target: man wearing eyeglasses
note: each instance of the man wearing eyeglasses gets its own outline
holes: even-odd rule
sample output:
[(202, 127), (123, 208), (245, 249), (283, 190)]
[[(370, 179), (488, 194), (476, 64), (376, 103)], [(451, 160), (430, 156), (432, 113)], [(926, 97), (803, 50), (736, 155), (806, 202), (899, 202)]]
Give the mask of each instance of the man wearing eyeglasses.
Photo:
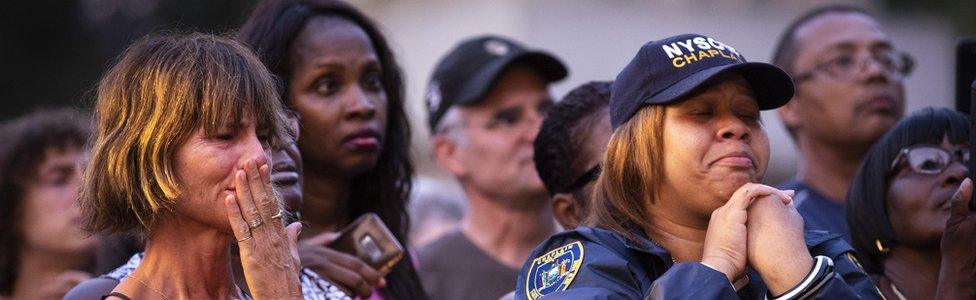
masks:
[(497, 36), (480, 36), (463, 41), (441, 60), (434, 71), (426, 96), (429, 124), (432, 131), (433, 155), (439, 166), (459, 181), (468, 199), (468, 207), (459, 229), (448, 233), (419, 250), (419, 271), (426, 290), (433, 299), (497, 299), (514, 288), (518, 270), (536, 245), (556, 231), (545, 189), (537, 174), (533, 161), (533, 144), (545, 113), (552, 104), (547, 85), (566, 77), (567, 69), (557, 58), (545, 52), (528, 49), (509, 39)]
[(845, 6), (828, 6), (809, 12), (792, 23), (782, 36), (774, 53), (773, 62), (791, 75), (796, 85), (795, 97), (777, 111), (801, 153), (796, 178), (780, 188), (796, 190), (795, 205), (804, 219), (806, 229), (825, 230), (840, 234), (850, 242), (850, 232), (847, 226), (844, 211), (844, 199), (861, 162), (871, 145), (892, 127), (904, 115), (905, 105), (903, 79), (911, 72), (912, 64), (910, 57), (897, 50), (875, 19), (862, 9)]

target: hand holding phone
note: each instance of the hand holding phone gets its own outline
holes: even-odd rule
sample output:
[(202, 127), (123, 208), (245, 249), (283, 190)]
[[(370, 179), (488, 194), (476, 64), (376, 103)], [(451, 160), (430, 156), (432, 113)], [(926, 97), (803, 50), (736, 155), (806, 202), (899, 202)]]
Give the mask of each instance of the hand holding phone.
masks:
[(340, 232), (340, 236), (328, 247), (360, 258), (369, 265), (385, 276), (403, 257), (404, 251), (402, 246), (377, 215), (373, 213), (365, 213)]
[(379, 217), (371, 212), (358, 218), (339, 232), (323, 232), (300, 241), (298, 250), (303, 266), (328, 279), (348, 295), (365, 299), (370, 297), (376, 288), (386, 287), (386, 282), (383, 278), (402, 257), (405, 250), (385, 226)]
[(329, 247), (339, 236), (339, 232), (323, 232), (299, 241), (298, 250), (303, 267), (307, 268), (327, 279), (351, 297), (358, 297), (364, 299), (370, 298), (375, 289), (386, 287), (386, 282), (382, 274), (358, 257)]

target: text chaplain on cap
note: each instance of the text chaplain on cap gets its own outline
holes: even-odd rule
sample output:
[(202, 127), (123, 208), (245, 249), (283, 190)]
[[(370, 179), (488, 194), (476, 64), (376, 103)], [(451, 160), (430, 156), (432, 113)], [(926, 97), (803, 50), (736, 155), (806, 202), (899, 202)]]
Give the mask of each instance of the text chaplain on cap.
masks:
[(747, 61), (736, 49), (713, 38), (697, 34), (683, 34), (661, 40), (648, 42), (639, 51), (636, 56), (618, 76), (613, 85), (611, 96), (611, 122), (614, 129), (628, 120), (645, 104), (665, 104), (681, 99), (698, 87), (716, 76), (726, 72), (734, 72), (744, 77), (752, 88), (761, 110), (773, 109), (783, 105), (791, 99), (794, 89), (792, 81), (785, 72), (771, 64)]

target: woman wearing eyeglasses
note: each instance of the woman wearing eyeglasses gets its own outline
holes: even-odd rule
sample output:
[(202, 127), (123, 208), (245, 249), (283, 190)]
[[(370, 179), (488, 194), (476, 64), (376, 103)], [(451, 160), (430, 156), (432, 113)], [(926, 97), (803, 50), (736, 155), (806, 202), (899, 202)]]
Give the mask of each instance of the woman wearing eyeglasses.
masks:
[(972, 182), (967, 178), (970, 155), (969, 134), (969, 119), (961, 113), (944, 108), (926, 108), (901, 121), (872, 147), (853, 183), (846, 202), (847, 216), (858, 258), (887, 299), (928, 299), (934, 297), (940, 299), (976, 299), (976, 225), (976, 214), (967, 207), (972, 191)]

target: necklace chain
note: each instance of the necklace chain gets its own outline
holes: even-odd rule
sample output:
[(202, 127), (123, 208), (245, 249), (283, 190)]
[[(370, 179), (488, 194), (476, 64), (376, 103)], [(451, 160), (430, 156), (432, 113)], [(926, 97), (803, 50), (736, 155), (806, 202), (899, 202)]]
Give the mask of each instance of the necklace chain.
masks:
[(135, 274), (130, 274), (126, 277), (132, 278), (152, 291), (158, 294), (166, 299), (170, 299), (167, 296), (158, 290), (154, 288), (147, 283), (142, 280), (134, 275)]
[[(158, 294), (166, 299), (171, 299), (158, 290), (154, 288), (139, 278), (132, 274), (130, 274), (125, 277), (134, 278), (137, 282), (146, 287), (152, 291)], [(240, 287), (238, 287), (238, 291), (241, 295), (241, 299), (250, 299), (243, 291)]]

